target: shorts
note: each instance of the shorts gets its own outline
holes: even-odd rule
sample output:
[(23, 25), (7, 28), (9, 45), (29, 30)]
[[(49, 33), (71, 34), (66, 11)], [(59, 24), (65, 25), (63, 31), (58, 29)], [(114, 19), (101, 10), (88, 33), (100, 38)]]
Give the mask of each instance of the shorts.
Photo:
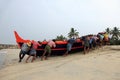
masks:
[(36, 50), (35, 49), (31, 49), (30, 51), (30, 55), (35, 55), (36, 54)]
[(89, 49), (89, 47), (88, 46), (84, 46), (84, 49)]
[(20, 54), (27, 54), (29, 52), (23, 51), (21, 50)]
[(46, 45), (44, 51), (45, 49), (46, 53), (51, 53), (51, 47), (48, 45)]
[(67, 51), (71, 51), (72, 45), (73, 44), (68, 43), (67, 46)]

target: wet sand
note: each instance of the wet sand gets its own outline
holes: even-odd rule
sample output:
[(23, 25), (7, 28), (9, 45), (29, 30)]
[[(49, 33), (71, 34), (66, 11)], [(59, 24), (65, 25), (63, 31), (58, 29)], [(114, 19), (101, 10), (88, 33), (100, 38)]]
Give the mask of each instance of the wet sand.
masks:
[(74, 54), (71, 54), (66, 57), (61, 56), (51, 57), (50, 56), (49, 60), (40, 61), (39, 57), (36, 61), (35, 60), (32, 64), (29, 59), (29, 63), (25, 63), (25, 58), (26, 60), (27, 54), (24, 59), (21, 63), (18, 63), (18, 54), (20, 50), (21, 49), (7, 49), (3, 51), (7, 51), (7, 53), (5, 56), (5, 60), (4, 65), (5, 66), (0, 69), (0, 80), (120, 80), (120, 46), (105, 46), (103, 48), (91, 51), (89, 54), (84, 55), (83, 52), (79, 52)]
[(7, 53), (7, 51), (3, 50), (1, 50), (0, 53), (0, 69), (4, 67), (6, 65), (4, 65)]

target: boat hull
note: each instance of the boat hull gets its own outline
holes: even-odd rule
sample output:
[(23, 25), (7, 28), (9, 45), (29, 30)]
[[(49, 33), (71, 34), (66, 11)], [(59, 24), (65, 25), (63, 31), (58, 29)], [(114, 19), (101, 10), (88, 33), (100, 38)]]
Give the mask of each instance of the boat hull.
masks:
[[(52, 49), (51, 55), (63, 55), (66, 51), (67, 45), (67, 41), (56, 41), (55, 44), (56, 42), (56, 46), (57, 47), (53, 48)], [(83, 49), (82, 40), (79, 40), (77, 41), (73, 44), (72, 49), (70, 52), (70, 53), (82, 51)], [(14, 31), (15, 36), (16, 40), (17, 45), (18, 43), (19, 48), (21, 48), (22, 44), (26, 42), (30, 41), (32, 40), (25, 40), (20, 37), (16, 31)], [(43, 54), (45, 46), (47, 45), (47, 42), (42, 42), (42, 44), (41, 42), (42, 46), (38, 46), (37, 51), (37, 56), (41, 56)], [(28, 54), (29, 56), (29, 53)]]

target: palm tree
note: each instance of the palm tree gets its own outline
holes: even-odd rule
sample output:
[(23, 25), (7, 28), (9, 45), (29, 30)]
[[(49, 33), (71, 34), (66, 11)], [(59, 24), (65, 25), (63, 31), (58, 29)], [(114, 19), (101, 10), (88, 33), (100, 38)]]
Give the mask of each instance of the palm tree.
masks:
[(56, 40), (65, 40), (67, 38), (62, 35), (59, 36), (58, 37), (57, 35)]
[(79, 32), (76, 32), (78, 31), (73, 28), (72, 27), (69, 33), (68, 32), (68, 37), (70, 38), (74, 37), (73, 38), (77, 37), (76, 38), (79, 36)]
[(120, 36), (120, 32), (119, 28), (116, 27), (115, 26), (111, 32), (112, 36), (113, 39), (118, 40)]
[(111, 34), (111, 32), (110, 28), (107, 28), (106, 31), (108, 34)]

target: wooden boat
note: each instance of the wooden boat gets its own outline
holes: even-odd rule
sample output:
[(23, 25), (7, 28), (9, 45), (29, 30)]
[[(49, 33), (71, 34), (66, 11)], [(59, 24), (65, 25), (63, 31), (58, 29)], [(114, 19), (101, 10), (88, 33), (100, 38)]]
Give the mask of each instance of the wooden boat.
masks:
[[(67, 41), (55, 41), (56, 45), (56, 47), (54, 48), (52, 48), (52, 52), (51, 55), (63, 55), (65, 53), (66, 49)], [(72, 49), (70, 53), (77, 52), (83, 50), (82, 40), (78, 39), (77, 39), (75, 43), (73, 44)], [(16, 43), (17, 43), (19, 48), (21, 48), (22, 44), (26, 42), (30, 41), (32, 40), (26, 40), (20, 37), (16, 31), (14, 31), (14, 34), (16, 39)], [(43, 53), (45, 47), (47, 43), (47, 41), (44, 41), (40, 44), (42, 44), (42, 46), (38, 46), (37, 52), (37, 56), (41, 56)]]

